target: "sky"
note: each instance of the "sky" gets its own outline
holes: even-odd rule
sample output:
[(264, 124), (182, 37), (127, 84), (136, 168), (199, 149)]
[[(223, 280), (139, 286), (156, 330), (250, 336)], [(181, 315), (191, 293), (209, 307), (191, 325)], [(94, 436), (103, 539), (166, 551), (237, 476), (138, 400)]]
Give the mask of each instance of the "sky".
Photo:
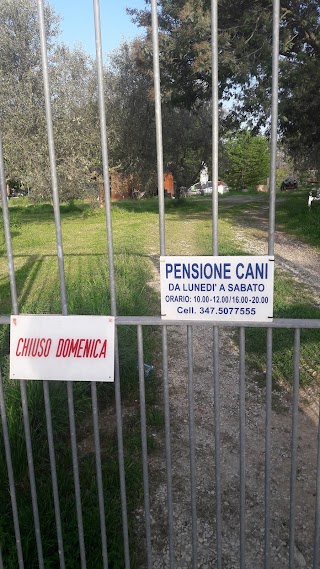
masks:
[[(93, 0), (49, 0), (50, 5), (54, 7), (57, 14), (59, 14), (62, 18), (60, 27), (62, 32), (61, 39), (71, 47), (81, 43), (84, 49), (91, 55), (95, 56), (94, 18), (93, 13)], [(142, 29), (135, 26), (131, 21), (130, 16), (126, 14), (126, 7), (142, 9), (145, 5), (144, 0), (100, 0), (100, 11), (102, 35), (102, 48), (104, 54), (108, 53), (119, 46), (123, 40), (131, 40), (136, 36), (143, 33)]]

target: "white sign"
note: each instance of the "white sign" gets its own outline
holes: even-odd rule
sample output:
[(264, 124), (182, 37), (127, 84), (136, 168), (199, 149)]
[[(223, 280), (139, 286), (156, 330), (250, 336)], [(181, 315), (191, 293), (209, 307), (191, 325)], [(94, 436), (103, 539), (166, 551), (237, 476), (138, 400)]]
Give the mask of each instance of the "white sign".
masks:
[(114, 333), (115, 325), (113, 317), (105, 316), (74, 316), (46, 315), (21, 315), (11, 316), (10, 337), (10, 379), (97, 381), (110, 382), (114, 381)]
[(172, 320), (239, 321), (250, 322), (254, 321), (265, 322), (272, 320), (273, 312), (274, 257), (266, 256), (219, 256), (179, 257), (167, 256), (160, 259), (161, 299), (161, 314), (163, 319)]

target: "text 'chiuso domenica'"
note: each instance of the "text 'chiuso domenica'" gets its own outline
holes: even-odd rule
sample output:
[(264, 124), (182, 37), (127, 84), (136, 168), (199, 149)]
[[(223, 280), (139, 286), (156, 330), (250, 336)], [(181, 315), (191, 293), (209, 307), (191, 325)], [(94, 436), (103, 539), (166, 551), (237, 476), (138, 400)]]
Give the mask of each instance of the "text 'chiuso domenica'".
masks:
[(107, 357), (107, 340), (99, 338), (90, 339), (82, 338), (60, 338), (58, 341), (51, 338), (27, 337), (20, 337), (18, 340), (15, 355), (18, 357), (23, 357), (46, 358), (50, 355), (59, 358), (72, 358), (99, 359)]

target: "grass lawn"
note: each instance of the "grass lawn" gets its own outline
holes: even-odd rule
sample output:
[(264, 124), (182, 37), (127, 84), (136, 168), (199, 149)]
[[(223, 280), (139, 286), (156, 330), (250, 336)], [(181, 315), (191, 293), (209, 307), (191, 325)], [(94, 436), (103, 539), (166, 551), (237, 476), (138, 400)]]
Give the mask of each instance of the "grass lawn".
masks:
[[(84, 204), (80, 204), (70, 209), (67, 205), (61, 207), (69, 313), (77, 314), (110, 314), (105, 222), (103, 211)], [(28, 313), (60, 313), (59, 283), (52, 207), (48, 205), (23, 207), (17, 201), (10, 209), (17, 284), (20, 311)], [(159, 301), (154, 291), (146, 283), (152, 279), (152, 266), (147, 256), (150, 239), (157, 241), (155, 214), (146, 213), (138, 217), (115, 208), (114, 216), (115, 268), (117, 287), (118, 314), (154, 314), (158, 309)], [(139, 405), (134, 403), (139, 397), (137, 366), (136, 329), (129, 327), (119, 329), (122, 399), (124, 408), (131, 410), (124, 414), (124, 444), (132, 562), (134, 567), (139, 552), (135, 540), (133, 511), (142, 504), (142, 480)], [(0, 351), (15, 477), (23, 546), (26, 568), (38, 567), (33, 526), (30, 493), (20, 398), (19, 382), (8, 381), (9, 327), (0, 326)], [(85, 537), (88, 568), (96, 569), (101, 567), (101, 549), (91, 413), (91, 396), (90, 385), (75, 381), (74, 390)], [(109, 566), (123, 569), (123, 560), (117, 450), (114, 410), (114, 386), (101, 383), (98, 387), (98, 397), (101, 414), (101, 444), (107, 523)], [(75, 514), (73, 482), (66, 389), (65, 383), (50, 383), (50, 389), (65, 551), (68, 568), (79, 568), (77, 523)], [(43, 544), (46, 567), (57, 567), (58, 559), (43, 397), (42, 382), (28, 382), (28, 399)], [(17, 563), (11, 518), (10, 496), (7, 490), (7, 476), (1, 436), (0, 473), (3, 493), (0, 502), (0, 540), (6, 569), (16, 569)], [(159, 416), (155, 377), (150, 376), (146, 385), (149, 428), (162, 427), (162, 420)], [(11, 314), (11, 305), (3, 240), (0, 244), (0, 293), (2, 314)], [(151, 362), (155, 339), (149, 334), (145, 334), (145, 361)], [(150, 437), (149, 448), (154, 444)]]
[[(153, 280), (153, 264), (159, 257), (158, 200), (119, 202), (113, 205), (113, 225), (118, 315), (151, 315), (160, 313), (160, 300), (153, 288), (147, 284)], [(61, 206), (61, 212), (69, 314), (106, 314), (110, 313), (106, 236), (104, 211), (77, 202), (74, 206)], [(33, 206), (17, 200), (10, 207), (13, 244), (20, 311), (28, 313), (60, 313), (59, 283), (52, 207), (48, 204)], [(134, 533), (135, 510), (143, 501), (137, 366), (136, 329), (120, 327), (119, 332), (126, 474), (132, 568), (137, 565), (140, 552)], [(37, 560), (31, 506), (19, 387), (19, 382), (8, 381), (8, 356), (9, 340), (8, 327), (0, 326), (0, 356), (5, 385), (5, 395), (11, 441), (24, 555), (27, 568), (37, 567)], [(74, 388), (79, 450), (79, 460), (88, 569), (101, 568), (101, 546), (95, 474), (95, 461), (92, 440), (90, 385), (74, 382)], [(110, 569), (122, 569), (124, 565), (122, 543), (116, 432), (114, 424), (114, 389), (112, 385), (100, 384), (98, 390), (101, 418), (101, 444), (107, 520), (108, 556)], [(65, 383), (50, 383), (50, 388), (65, 550), (68, 569), (79, 568), (77, 527), (74, 504), (74, 495), (66, 391)], [(47, 568), (57, 568), (58, 560), (42, 387), (41, 382), (28, 382), (28, 397), (44, 552)], [(209, 200), (166, 201), (166, 227), (167, 255), (185, 254), (194, 255), (212, 254), (211, 204)], [(275, 287), (275, 316), (320, 318), (320, 311), (313, 306), (313, 299), (303, 287), (276, 272)], [(0, 476), (2, 483), (2, 494), (0, 502), (0, 540), (6, 569), (16, 569), (17, 563), (11, 518), (10, 496), (7, 490), (7, 476), (1, 437), (0, 438)], [(274, 334), (274, 379), (290, 384), (292, 374), (293, 331), (277, 330)], [(229, 208), (224, 208), (222, 197), (219, 227), (219, 248), (221, 254), (246, 254), (234, 237), (232, 226), (242, 206), (234, 207), (232, 219)], [(302, 331), (301, 380), (306, 383), (313, 381), (318, 369), (317, 347), (320, 337), (317, 331)], [(155, 377), (150, 376), (146, 384), (147, 416), (148, 428), (163, 430), (163, 422)], [(248, 362), (263, 373), (265, 365), (265, 330), (247, 330)], [(0, 231), (0, 294), (2, 314), (11, 314), (11, 303), (4, 243)], [(278, 214), (281, 227), (288, 228), (296, 203), (294, 195), (285, 195)], [(158, 332), (145, 332), (145, 361), (152, 364)], [(308, 211), (302, 214), (309, 227), (310, 215)], [(151, 436), (148, 442), (150, 452), (155, 444)]]
[(320, 247), (320, 208), (319, 204), (315, 202), (311, 209), (307, 206), (309, 190), (301, 190), (296, 192), (289, 192), (284, 194), (280, 194), (282, 199), (277, 206), (277, 222), (279, 229), (296, 236), (306, 242), (316, 247)]

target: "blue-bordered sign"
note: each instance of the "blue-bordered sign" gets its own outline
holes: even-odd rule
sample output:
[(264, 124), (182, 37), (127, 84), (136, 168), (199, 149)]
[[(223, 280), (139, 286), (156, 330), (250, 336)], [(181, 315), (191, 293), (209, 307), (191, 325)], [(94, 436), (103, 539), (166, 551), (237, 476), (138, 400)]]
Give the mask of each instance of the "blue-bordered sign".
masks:
[(273, 319), (274, 257), (268, 256), (202, 256), (188, 257), (162, 256), (160, 260), (161, 298), (161, 314), (163, 319), (182, 320), (240, 321), (249, 322), (253, 321), (266, 322)]

